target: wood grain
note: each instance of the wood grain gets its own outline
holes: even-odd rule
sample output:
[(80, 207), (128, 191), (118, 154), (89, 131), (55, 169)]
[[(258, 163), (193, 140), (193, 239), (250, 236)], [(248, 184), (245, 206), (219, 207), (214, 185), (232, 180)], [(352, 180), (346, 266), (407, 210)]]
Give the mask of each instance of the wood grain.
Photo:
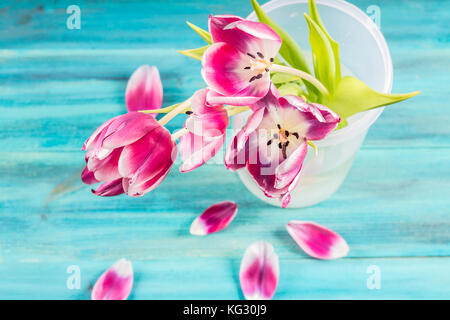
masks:
[[(84, 141), (96, 127), (109, 118), (125, 111), (124, 92), (128, 76), (141, 64), (157, 64), (163, 81), (165, 106), (181, 101), (203, 86), (198, 63), (180, 55), (175, 50), (202, 46), (202, 41), (184, 24), (185, 19), (205, 28), (209, 13), (231, 13), (245, 16), (251, 11), (249, 2), (235, 0), (219, 3), (195, 1), (103, 1), (78, 1), (82, 11), (82, 30), (68, 31), (65, 26), (67, 1), (20, 2), (3, 1), (0, 8), (0, 298), (89, 299), (89, 286), (111, 264), (122, 256), (132, 260), (137, 275), (132, 299), (242, 299), (237, 278), (240, 260), (245, 249), (252, 242), (261, 239), (272, 242), (279, 256), (281, 273), (276, 299), (329, 298), (389, 299), (394, 298), (450, 298), (450, 125), (448, 94), (450, 59), (449, 31), (450, 3), (442, 1), (376, 1), (382, 12), (381, 28), (389, 45), (395, 68), (394, 91), (403, 92), (420, 89), (423, 93), (412, 100), (388, 107), (371, 129), (343, 186), (327, 201), (307, 209), (283, 210), (265, 205), (248, 192), (235, 174), (226, 171), (219, 161), (187, 174), (179, 174), (177, 165), (159, 188), (144, 198), (134, 199), (123, 197), (104, 199), (96, 197), (77, 179), (84, 160), (80, 149)], [(347, 258), (330, 262), (316, 261), (303, 254), (285, 231), (285, 224), (292, 219), (313, 220), (342, 234), (352, 248)], [(188, 230), (191, 221), (211, 203), (231, 198), (239, 204), (238, 216), (229, 228), (206, 239), (190, 236)], [(370, 264), (379, 266), (382, 273), (381, 290), (366, 289), (367, 268)], [(81, 268), (82, 286), (80, 290), (66, 289), (67, 269), (72, 264)], [(368, 1), (351, 1), (363, 10), (375, 3)], [(169, 129), (176, 129), (184, 121), (182, 117), (170, 123)], [(56, 187), (63, 191), (58, 197), (51, 194)]]

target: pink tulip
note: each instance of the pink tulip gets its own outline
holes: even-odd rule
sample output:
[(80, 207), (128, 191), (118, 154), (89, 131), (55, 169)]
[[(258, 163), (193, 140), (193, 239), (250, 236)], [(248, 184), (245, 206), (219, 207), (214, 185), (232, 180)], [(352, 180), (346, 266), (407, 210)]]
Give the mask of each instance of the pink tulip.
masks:
[(190, 234), (202, 236), (222, 230), (228, 226), (234, 218), (237, 212), (238, 207), (236, 203), (231, 201), (224, 201), (213, 205), (208, 208), (198, 217), (194, 220), (191, 226), (190, 230)]
[(246, 299), (249, 300), (268, 300), (272, 298), (276, 290), (279, 276), (279, 264), (278, 257), (275, 252), (273, 246), (269, 243), (262, 241), (258, 241), (248, 247), (241, 262), (239, 278), (242, 290)]
[(290, 221), (287, 226), (287, 230), (291, 236), (304, 251), (311, 256), (318, 259), (335, 259), (343, 257), (347, 255), (349, 248), (345, 240), (338, 234), (333, 231), (313, 222), (294, 221)]
[(133, 271), (131, 263), (125, 259), (121, 259), (115, 263), (99, 277), (93, 288), (91, 296), (91, 300), (126, 300), (130, 294), (133, 284)]
[[(161, 108), (163, 97), (163, 90), (158, 69), (155, 66), (143, 65), (136, 69), (130, 78), (127, 85), (125, 98), (128, 111), (130, 112), (142, 110), (149, 110)], [(156, 113), (151, 115), (156, 117)]]
[(181, 137), (178, 144), (181, 158), (183, 162), (180, 168), (180, 172), (188, 172), (202, 165), (213, 157), (222, 147), (225, 141), (226, 135), (226, 129), (229, 123), (229, 120), (227, 112), (223, 105), (212, 105), (208, 103), (206, 99), (209, 89), (201, 89), (194, 94), (191, 101), (191, 107), (192, 111), (185, 123), (185, 127), (189, 132)]
[(266, 95), (270, 86), (270, 69), (275, 57), (281, 46), (281, 38), (269, 27), (262, 23), (245, 20), (237, 16), (224, 15), (220, 16), (209, 16), (209, 29), (214, 43), (205, 51), (202, 60), (202, 76), (212, 91), (208, 95), (208, 101), (212, 103), (223, 103), (233, 105), (246, 105), (254, 103)]
[(85, 184), (103, 183), (94, 193), (100, 196), (113, 196), (125, 193), (130, 196), (141, 196), (157, 187), (168, 173), (176, 157), (176, 146), (172, 139), (169, 131), (163, 127), (152, 117), (139, 112), (132, 112), (116, 117), (108, 121), (98, 128), (85, 143), (82, 149), (87, 151), (86, 156), (86, 167), (82, 174), (82, 179)]
[(338, 115), (326, 107), (318, 104), (308, 104), (303, 99), (296, 96), (286, 96), (280, 97), (275, 85), (271, 85), (271, 89), (266, 96), (251, 107), (254, 111), (250, 116), (246, 124), (235, 136), (227, 148), (225, 159), (225, 165), (232, 171), (246, 167), (261, 189), (267, 197), (279, 198), (284, 208), (290, 203), (290, 192), (295, 188), (299, 181), (302, 167), (307, 151), (307, 140), (319, 140), (325, 138), (328, 133), (335, 129), (340, 120)]

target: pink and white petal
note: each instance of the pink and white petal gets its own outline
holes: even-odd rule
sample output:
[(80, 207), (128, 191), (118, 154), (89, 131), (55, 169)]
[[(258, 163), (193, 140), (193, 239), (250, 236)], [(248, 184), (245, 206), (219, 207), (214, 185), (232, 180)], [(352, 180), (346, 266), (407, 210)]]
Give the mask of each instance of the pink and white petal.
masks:
[(233, 95), (245, 89), (250, 83), (249, 81), (253, 76), (251, 71), (243, 69), (248, 65), (248, 60), (245, 55), (227, 43), (220, 42), (212, 44), (205, 52), (202, 58), (202, 68), (201, 73), (203, 78), (210, 88), (223, 95)]
[(278, 90), (274, 84), (269, 80), (269, 87), (266, 92), (265, 96), (262, 97), (262, 98), (252, 105), (250, 105), (251, 110), (256, 110), (260, 108), (266, 108), (269, 106), (276, 109), (279, 107), (279, 101), (280, 95)]
[(109, 182), (117, 179), (121, 177), (118, 170), (118, 164), (123, 148), (117, 148), (112, 151), (105, 159), (99, 160), (94, 157), (89, 158), (87, 165), (88, 169), (94, 172), (94, 176), (98, 181)]
[(209, 90), (207, 88), (198, 91), (194, 94), (191, 103), (193, 114), (189, 116), (185, 124), (186, 128), (191, 132), (197, 135), (212, 137), (220, 136), (224, 134), (229, 123), (229, 119), (227, 111), (222, 105), (212, 105), (207, 102), (206, 97)]
[[(173, 160), (167, 164), (165, 168), (159, 172), (149, 180), (139, 184), (137, 183), (130, 183), (128, 178), (123, 179), (124, 189), (127, 195), (133, 197), (140, 197), (153, 190), (163, 181), (170, 171), (171, 166), (173, 165)], [(174, 157), (176, 156), (176, 152), (174, 152)]]
[(122, 178), (118, 179), (110, 182), (106, 182), (100, 185), (97, 189), (97, 190), (92, 189), (91, 191), (96, 195), (104, 197), (115, 196), (125, 193), (122, 184)]
[(120, 259), (101, 275), (95, 284), (91, 296), (91, 300), (126, 300), (130, 294), (133, 284), (133, 280), (134, 276), (131, 262), (125, 259)]
[(213, 42), (224, 42), (231, 45), (243, 53), (247, 54), (248, 53), (255, 55), (259, 52), (263, 54), (267, 60), (275, 57), (278, 52), (282, 42), (281, 38), (268, 26), (262, 23), (241, 19), (226, 18), (226, 19), (213, 16), (209, 21), (210, 30), (213, 37)]
[(91, 171), (86, 167), (85, 167), (81, 175), (82, 182), (86, 184), (91, 185), (99, 182), (95, 177), (94, 173)]
[(349, 248), (345, 240), (338, 234), (333, 231), (313, 222), (295, 221), (290, 221), (287, 225), (287, 230), (296, 243), (309, 255), (318, 259), (337, 259), (346, 256), (349, 251)]
[(269, 243), (262, 241), (258, 241), (249, 246), (246, 251), (242, 260), (239, 273), (241, 287), (245, 297), (248, 300), (267, 300), (272, 298), (276, 290), (279, 276), (279, 264), (278, 257), (275, 252), (273, 246)]
[(224, 201), (213, 205), (206, 209), (200, 216), (195, 219), (191, 225), (190, 230), (190, 234), (195, 235), (202, 236), (222, 230), (228, 226), (234, 218), (237, 212), (238, 208), (236, 203), (231, 201)]
[(276, 169), (275, 173), (276, 179), (274, 188), (280, 189), (284, 188), (292, 183), (295, 178), (301, 171), (303, 164), (305, 158), (307, 153), (307, 143), (305, 138), (302, 144), (287, 157)]
[(154, 129), (161, 127), (155, 119), (156, 118), (140, 112), (129, 112), (129, 113), (119, 116), (116, 120), (111, 123), (106, 132), (106, 134), (101, 147), (108, 149), (112, 149), (124, 146), (133, 143)]
[(148, 146), (153, 149), (152, 151), (141, 165), (131, 177), (130, 184), (140, 185), (154, 179), (154, 177), (161, 175), (161, 171), (165, 169), (169, 165), (171, 166), (176, 157), (177, 150), (175, 142), (172, 141), (170, 134), (166, 128), (161, 128), (164, 130), (163, 133), (155, 146)]
[(249, 142), (249, 138), (255, 131), (259, 125), (263, 118), (265, 110), (261, 108), (261, 109), (255, 111), (251, 114), (243, 128), (235, 135), (228, 145), (226, 151), (224, 159), (225, 165), (228, 169), (234, 171), (243, 167), (244, 167), (249, 159), (249, 152), (253, 153), (256, 146), (256, 137)]
[(226, 138), (225, 134), (221, 136), (215, 137), (205, 137), (199, 136), (189, 132), (181, 137), (178, 144), (179, 148), (180, 155), (183, 162), (179, 169), (182, 172), (188, 172), (193, 170), (199, 167), (211, 159), (222, 148)]
[(209, 29), (213, 42), (225, 42), (223, 38), (221, 36), (223, 33), (223, 29), (229, 24), (233, 22), (245, 20), (243, 18), (238, 16), (232, 15), (211, 15), (209, 16), (208, 25)]
[(93, 145), (99, 140), (99, 136), (104, 130), (105, 132), (107, 128), (110, 124), (115, 118), (109, 120), (104, 123), (94, 131), (94, 133), (87, 139), (83, 145), (82, 150), (83, 151), (87, 150), (92, 149)]
[(299, 133), (300, 136), (305, 137), (310, 140), (320, 140), (326, 137), (329, 133), (335, 129), (340, 121), (340, 119), (338, 115), (327, 107), (317, 104), (307, 104), (302, 98), (294, 96), (284, 96), (280, 98), (280, 105), (287, 110), (292, 110), (288, 106), (292, 106), (300, 110), (300, 113), (296, 112), (301, 116), (302, 120), (298, 119), (295, 123), (291, 122), (291, 130)]
[[(133, 176), (149, 157), (149, 156), (153, 154), (153, 160), (158, 154), (158, 149), (157, 147), (159, 142), (162, 137), (163, 132), (163, 128), (158, 128), (147, 134), (138, 140), (124, 147), (119, 160), (118, 164), (118, 168), (119, 172), (122, 177), (129, 177)], [(166, 147), (165, 145), (161, 145), (162, 149)]]
[(262, 98), (259, 96), (245, 96), (249, 90), (247, 88), (234, 95), (223, 95), (219, 93), (212, 90), (208, 92), (207, 99), (209, 104), (226, 104), (234, 106), (250, 106), (256, 103), (256, 102)]
[[(125, 98), (128, 111), (130, 112), (144, 110), (158, 109), (161, 107), (163, 99), (163, 89), (158, 69), (155, 66), (143, 65), (134, 71), (127, 83)], [(156, 117), (156, 114), (151, 115)]]

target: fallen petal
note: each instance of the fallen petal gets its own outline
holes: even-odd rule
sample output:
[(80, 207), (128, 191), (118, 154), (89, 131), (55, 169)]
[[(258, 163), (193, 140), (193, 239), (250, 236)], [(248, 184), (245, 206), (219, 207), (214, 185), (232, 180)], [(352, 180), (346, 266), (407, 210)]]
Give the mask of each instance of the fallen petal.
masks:
[(313, 222), (291, 221), (287, 225), (287, 230), (291, 236), (302, 249), (309, 255), (318, 259), (335, 259), (343, 257), (347, 255), (349, 248), (345, 240), (339, 235), (333, 231)]
[(245, 297), (248, 300), (267, 300), (272, 298), (275, 292), (278, 283), (279, 273), (279, 266), (278, 257), (275, 252), (273, 246), (269, 243), (262, 241), (258, 241), (249, 246), (246, 251), (242, 260), (239, 273), (241, 287)]
[[(131, 112), (133, 111), (159, 109), (161, 107), (163, 98), (163, 90), (158, 69), (154, 66), (142, 65), (133, 73), (129, 80), (127, 85), (125, 98), (128, 111)], [(152, 115), (156, 117), (156, 114)]]
[(125, 259), (120, 259), (101, 275), (95, 284), (91, 296), (91, 300), (126, 300), (128, 297), (131, 291), (133, 283), (133, 271), (131, 262)]
[(190, 231), (191, 234), (201, 236), (216, 232), (221, 230), (227, 227), (231, 222), (235, 216), (237, 212), (237, 203), (230, 201), (224, 201), (213, 205), (208, 208), (198, 217), (194, 220), (191, 226)]

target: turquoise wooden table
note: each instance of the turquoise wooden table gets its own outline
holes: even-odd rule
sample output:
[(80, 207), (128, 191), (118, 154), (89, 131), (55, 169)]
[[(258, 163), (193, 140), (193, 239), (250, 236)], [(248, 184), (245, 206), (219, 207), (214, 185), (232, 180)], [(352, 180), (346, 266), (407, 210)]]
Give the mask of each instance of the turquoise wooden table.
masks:
[[(280, 258), (280, 281), (274, 299), (357, 298), (450, 298), (450, 107), (449, 100), (450, 66), (449, 1), (392, 1), (370, 0), (351, 1), (363, 10), (375, 3), (381, 10), (381, 27), (390, 48), (395, 70), (394, 93), (422, 89), (420, 96), (387, 109), (371, 129), (343, 186), (328, 200), (310, 208), (285, 210), (265, 205), (246, 190), (236, 175), (218, 164), (205, 166), (188, 174), (180, 174), (176, 166), (158, 189), (142, 198), (134, 199), (123, 196), (110, 199), (96, 197), (78, 179), (84, 160), (80, 147), (96, 127), (106, 120), (125, 111), (124, 92), (128, 76), (141, 64), (157, 65), (164, 83), (164, 106), (181, 101), (204, 85), (199, 72), (199, 63), (178, 54), (175, 50), (202, 46), (202, 40), (185, 25), (185, 19), (203, 27), (209, 13), (230, 13), (245, 16), (252, 10), (248, 1), (229, 0), (218, 3), (211, 1), (69, 1), (2, 1), (0, 9), (0, 298), (89, 299), (91, 286), (102, 272), (122, 256), (132, 261), (136, 280), (130, 299), (242, 299), (238, 278), (240, 260), (247, 246), (257, 240), (263, 239), (273, 244)], [(351, 247), (348, 257), (334, 261), (316, 261), (303, 254), (285, 231), (285, 224), (292, 219), (316, 221), (340, 233)], [(227, 199), (237, 201), (239, 214), (227, 230), (204, 238), (191, 236), (188, 229), (193, 219), (210, 204)], [(81, 30), (68, 30), (66, 7), (76, 3), (81, 9)], [(373, 290), (366, 284), (374, 269), (379, 271), (381, 288)], [(78, 267), (81, 275), (80, 289), (67, 286), (67, 280)], [(184, 121), (181, 117), (169, 125), (173, 130)]]

